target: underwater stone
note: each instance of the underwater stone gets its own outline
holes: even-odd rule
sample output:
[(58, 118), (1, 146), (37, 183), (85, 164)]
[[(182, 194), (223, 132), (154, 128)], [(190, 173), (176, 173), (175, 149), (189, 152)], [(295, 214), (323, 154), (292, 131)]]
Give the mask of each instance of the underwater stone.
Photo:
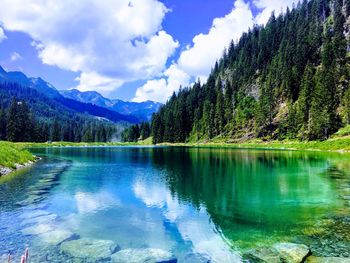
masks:
[(111, 256), (111, 262), (116, 263), (176, 263), (177, 261), (175, 257), (170, 253), (166, 251), (160, 249), (150, 248), (146, 248), (144, 249), (124, 249), (119, 251)]
[(61, 229), (57, 229), (47, 233), (42, 234), (38, 236), (43, 242), (54, 245), (58, 245), (64, 241), (73, 237), (75, 235), (71, 232), (66, 230)]
[(75, 258), (85, 259), (87, 261), (96, 262), (96, 261), (109, 259), (113, 253), (119, 250), (119, 246), (112, 241), (108, 240), (103, 240), (83, 238), (79, 239), (70, 241), (66, 241), (61, 244), (61, 251), (66, 254)]
[(311, 256), (307, 258), (305, 262), (308, 263), (350, 263), (350, 258), (331, 257), (319, 257)]
[(40, 224), (32, 226), (22, 229), (22, 233), (26, 235), (36, 235), (43, 234), (49, 232), (53, 230), (53, 227), (51, 225), (45, 224)]
[(282, 261), (282, 262), (289, 263), (297, 263), (304, 262), (304, 261), (308, 255), (309, 256), (311, 252), (309, 248), (305, 245), (301, 244), (289, 243), (280, 243), (273, 245), (273, 249), (275, 249), (278, 253)]

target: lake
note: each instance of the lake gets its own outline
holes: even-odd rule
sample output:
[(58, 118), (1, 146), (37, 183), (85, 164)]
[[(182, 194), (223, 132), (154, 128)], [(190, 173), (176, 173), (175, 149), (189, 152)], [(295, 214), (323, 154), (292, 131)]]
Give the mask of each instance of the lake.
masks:
[(43, 158), (31, 168), (0, 180), (0, 256), (10, 252), (18, 261), (25, 248), (29, 247), (32, 262), (110, 262), (122, 262), (124, 257), (112, 257), (114, 253), (120, 250), (137, 252), (140, 258), (146, 253), (165, 258), (176, 258), (178, 262), (239, 262), (245, 252), (260, 246), (268, 246), (278, 242), (302, 242), (314, 248), (317, 253), (332, 253), (343, 256), (350, 247), (348, 237), (336, 237), (343, 243), (335, 248), (326, 243), (330, 240), (328, 231), (347, 219), (350, 193), (349, 188), (350, 154), (332, 153), (219, 148), (143, 147), (114, 147), (68, 148), (39, 148), (30, 151)]

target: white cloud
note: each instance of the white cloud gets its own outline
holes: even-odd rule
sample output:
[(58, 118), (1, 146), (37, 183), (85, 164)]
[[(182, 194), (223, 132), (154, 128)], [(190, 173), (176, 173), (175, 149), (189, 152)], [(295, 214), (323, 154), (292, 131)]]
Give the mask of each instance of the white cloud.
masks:
[(0, 44), (3, 40), (7, 39), (7, 36), (6, 36), (4, 31), (3, 28), (0, 27)]
[(277, 15), (281, 13), (281, 11), (285, 11), (287, 7), (292, 7), (293, 3), (297, 3), (299, 1), (293, 0), (254, 0), (253, 2), (255, 6), (263, 10), (257, 15), (255, 19), (257, 24), (266, 24), (266, 23), (270, 17), (273, 11), (275, 11), (276, 16)]
[(17, 52), (13, 52), (10, 57), (11, 62), (15, 62), (15, 61), (23, 59), (22, 58), (22, 56), (18, 53)]
[[(60, 1), (48, 0), (1, 0), (0, 20), (6, 30), (26, 32), (34, 39), (33, 43), (36, 47), (43, 63), (50, 65), (55, 65), (61, 68), (81, 73), (79, 80), (78, 88), (91, 89), (96, 89), (102, 92), (111, 90), (112, 82), (117, 87), (128, 81), (151, 78), (157, 75), (164, 70), (167, 60), (173, 53), (178, 46), (177, 42), (160, 27), (168, 9), (158, 0), (97, 0), (75, 1), (64, 0)], [(88, 82), (84, 82), (87, 78), (94, 79), (94, 84), (90, 86)]]
[(173, 92), (178, 90), (180, 86), (188, 86), (191, 78), (199, 78), (203, 81), (209, 73), (215, 62), (222, 55), (224, 48), (228, 46), (232, 39), (237, 40), (243, 32), (248, 30), (248, 28), (253, 26), (254, 20), (252, 12), (248, 4), (241, 0), (237, 0), (234, 4), (232, 11), (227, 15), (221, 18), (214, 19), (211, 28), (207, 34), (199, 34), (193, 38), (193, 44), (189, 46), (181, 53), (177, 63), (172, 64), (170, 68), (165, 71), (162, 78), (150, 80), (143, 86), (137, 89), (134, 101), (141, 101), (147, 99), (165, 102)]
[(153, 100), (157, 101), (164, 102), (172, 95), (173, 91), (178, 90), (181, 85), (184, 86), (189, 85), (190, 77), (187, 73), (182, 70), (176, 64), (172, 64), (164, 73), (164, 78), (151, 80), (147, 81), (147, 83), (141, 87), (137, 89), (135, 97), (132, 101), (139, 102), (149, 100)]
[(112, 91), (117, 87), (121, 86), (123, 84), (123, 80), (115, 78), (106, 77), (98, 74), (99, 73), (93, 72), (82, 72), (79, 77), (78, 76), (75, 80), (79, 82), (79, 86), (75, 87), (81, 91), (102, 90), (105, 92), (108, 92)]
[(249, 4), (245, 3), (241, 0), (237, 0), (234, 5), (233, 11), (224, 17), (214, 19), (212, 26), (208, 34), (199, 34), (193, 38), (193, 46), (182, 52), (178, 61), (179, 66), (189, 74), (196, 77), (201, 76), (206, 76), (210, 73), (210, 69), (214, 66), (216, 60), (220, 58), (225, 47), (228, 47), (232, 39), (235, 40), (239, 39), (242, 33), (246, 31), (253, 26), (253, 15), (250, 9)]

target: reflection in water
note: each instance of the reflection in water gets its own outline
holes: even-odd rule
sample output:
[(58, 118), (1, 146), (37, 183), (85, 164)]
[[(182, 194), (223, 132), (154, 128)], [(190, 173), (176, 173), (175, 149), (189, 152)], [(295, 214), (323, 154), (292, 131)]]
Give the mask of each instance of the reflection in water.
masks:
[(332, 184), (327, 177), (319, 175), (330, 165), (326, 155), (294, 152), (272, 151), (237, 150), (187, 149), (184, 154), (182, 149), (172, 148), (170, 149), (159, 149), (154, 152), (153, 160), (156, 166), (167, 169), (166, 181), (172, 193), (177, 195), (180, 200), (189, 201), (197, 207), (204, 207), (215, 224), (229, 240), (249, 244), (258, 241), (266, 242), (266, 238), (275, 241), (273, 237), (278, 236), (283, 239), (295, 230), (315, 221), (319, 216), (333, 210), (338, 205)]
[[(76, 148), (34, 149), (35, 153), (47, 156), (45, 160), (27, 173), (0, 183), (0, 217), (2, 224), (0, 228), (0, 256), (9, 250), (23, 252), (23, 246), (17, 240), (23, 240), (39, 255), (68, 262), (73, 259), (63, 251), (61, 244), (71, 239), (83, 240), (87, 239), (112, 241), (122, 249), (133, 248), (155, 248), (170, 252), (176, 256), (179, 262), (204, 262), (209, 259), (215, 262), (240, 262), (237, 251), (253, 247), (258, 244), (287, 240), (326, 215), (333, 213), (344, 204), (337, 198), (336, 181), (330, 178), (347, 176), (343, 170), (348, 168), (348, 156), (336, 154), (265, 151), (234, 149), (210, 149), (155, 147), (127, 147), (123, 148)], [(60, 165), (69, 163), (69, 169), (57, 169)], [(11, 239), (13, 245), (7, 245), (7, 238)], [(11, 233), (17, 233), (15, 239)], [(14, 220), (19, 224), (13, 225)]]

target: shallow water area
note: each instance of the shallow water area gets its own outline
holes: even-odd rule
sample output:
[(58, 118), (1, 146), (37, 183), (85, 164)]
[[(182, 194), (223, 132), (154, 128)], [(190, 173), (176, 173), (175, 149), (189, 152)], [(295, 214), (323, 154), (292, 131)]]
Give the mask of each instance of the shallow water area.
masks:
[[(206, 148), (164, 147), (100, 147), (70, 148), (34, 148), (30, 151), (44, 158), (30, 169), (10, 178), (0, 180), (0, 256), (10, 252), (18, 261), (25, 248), (30, 247), (31, 262), (129, 262), (132, 255), (137, 255), (139, 262), (208, 262), (240, 262), (245, 251), (264, 245), (271, 245), (277, 242), (289, 241), (306, 243), (311, 246), (317, 230), (347, 213), (350, 197), (349, 182), (350, 154), (335, 153)], [(341, 245), (348, 246), (345, 240)]]

